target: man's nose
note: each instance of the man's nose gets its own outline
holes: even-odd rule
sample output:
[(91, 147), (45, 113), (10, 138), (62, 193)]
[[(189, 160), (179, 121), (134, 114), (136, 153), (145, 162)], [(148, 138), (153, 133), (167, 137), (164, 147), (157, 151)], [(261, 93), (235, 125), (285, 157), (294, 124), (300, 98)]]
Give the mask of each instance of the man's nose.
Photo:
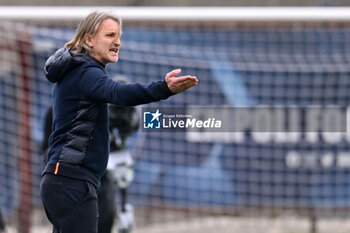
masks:
[(116, 46), (120, 46), (121, 45), (121, 41), (119, 37), (114, 41), (114, 43)]

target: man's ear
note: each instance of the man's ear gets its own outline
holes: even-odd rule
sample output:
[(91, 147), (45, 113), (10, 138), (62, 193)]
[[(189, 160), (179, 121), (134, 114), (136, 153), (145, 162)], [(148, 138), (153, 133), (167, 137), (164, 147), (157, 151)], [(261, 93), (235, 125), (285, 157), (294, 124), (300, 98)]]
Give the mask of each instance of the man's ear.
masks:
[(87, 35), (85, 38), (84, 42), (90, 47), (92, 48), (93, 46), (93, 39), (91, 35)]

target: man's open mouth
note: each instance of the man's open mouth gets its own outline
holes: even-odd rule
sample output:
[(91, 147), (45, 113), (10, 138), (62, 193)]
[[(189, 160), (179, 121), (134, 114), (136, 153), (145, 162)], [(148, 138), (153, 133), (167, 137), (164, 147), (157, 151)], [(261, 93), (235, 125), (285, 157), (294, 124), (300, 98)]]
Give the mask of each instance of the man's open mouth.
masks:
[(110, 49), (110, 51), (117, 53), (119, 49), (115, 48), (111, 48), (113, 49)]

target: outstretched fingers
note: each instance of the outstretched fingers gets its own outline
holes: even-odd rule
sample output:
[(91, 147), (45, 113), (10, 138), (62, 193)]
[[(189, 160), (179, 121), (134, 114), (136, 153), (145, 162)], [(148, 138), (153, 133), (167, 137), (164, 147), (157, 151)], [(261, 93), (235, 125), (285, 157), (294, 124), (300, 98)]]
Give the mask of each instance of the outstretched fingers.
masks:
[(197, 78), (195, 76), (187, 75), (185, 76), (183, 76), (175, 77), (174, 81), (177, 82), (181, 83), (182, 82), (198, 82)]
[(181, 73), (181, 69), (177, 69), (173, 70), (165, 75), (167, 76), (165, 77), (173, 77)]
[(188, 76), (184, 76), (169, 78), (172, 80), (168, 84), (169, 89), (174, 93), (178, 93), (186, 90), (196, 85), (197, 85), (198, 81), (196, 77), (194, 76), (186, 75)]
[(198, 80), (195, 76), (187, 75), (176, 77), (175, 76), (180, 74), (181, 73), (181, 69), (175, 69), (166, 74), (165, 80), (167, 84), (170, 91), (174, 93), (178, 93), (186, 90), (198, 84)]

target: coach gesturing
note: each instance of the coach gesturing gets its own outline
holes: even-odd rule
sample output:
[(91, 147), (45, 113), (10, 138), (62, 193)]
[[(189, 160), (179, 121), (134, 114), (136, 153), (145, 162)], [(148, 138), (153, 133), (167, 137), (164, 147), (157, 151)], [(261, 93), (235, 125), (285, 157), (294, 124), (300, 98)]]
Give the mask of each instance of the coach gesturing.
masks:
[(121, 20), (111, 13), (103, 12), (93, 12), (80, 22), (74, 38), (47, 60), (44, 70), (47, 78), (54, 83), (53, 90), (53, 129), (49, 142), (49, 150), (41, 184), (41, 194), (44, 207), (48, 218), (54, 226), (53, 232), (62, 233), (97, 233), (98, 214), (96, 189), (99, 185), (99, 180), (106, 170), (109, 152), (108, 119), (107, 103), (128, 106), (148, 103), (165, 99), (172, 95), (183, 91), (197, 84), (197, 78), (191, 75), (176, 77), (182, 70), (174, 70), (168, 73), (164, 80), (153, 82), (148, 85), (134, 84), (122, 84), (109, 79), (104, 68), (109, 63), (118, 61), (118, 55), (121, 42)]

